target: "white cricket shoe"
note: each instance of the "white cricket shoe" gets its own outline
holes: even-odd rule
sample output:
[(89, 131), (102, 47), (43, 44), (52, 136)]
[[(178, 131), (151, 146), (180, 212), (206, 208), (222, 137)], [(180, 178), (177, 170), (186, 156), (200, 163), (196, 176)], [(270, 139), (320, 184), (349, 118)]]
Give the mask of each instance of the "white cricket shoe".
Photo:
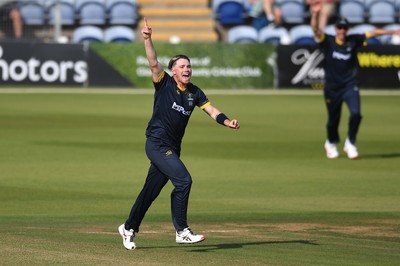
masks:
[(358, 150), (357, 150), (356, 146), (353, 145), (349, 140), (350, 139), (346, 139), (345, 145), (344, 146), (344, 150), (347, 155), (349, 159), (357, 159), (359, 156)]
[(123, 224), (118, 227), (118, 230), (123, 240), (123, 244), (126, 249), (130, 250), (134, 250), (136, 247), (136, 245), (134, 241), (135, 234), (133, 230), (132, 229), (128, 230), (125, 229), (125, 225)]
[(178, 233), (177, 231), (176, 234), (176, 243), (183, 244), (191, 244), (200, 242), (204, 240), (206, 240), (205, 239), (204, 235), (199, 235), (195, 234), (189, 227), (187, 228), (186, 228), (182, 231)]
[(324, 145), (324, 146), (326, 153), (328, 159), (332, 159), (340, 157), (339, 156), (339, 155), (336, 144), (334, 143), (330, 143), (327, 139)]

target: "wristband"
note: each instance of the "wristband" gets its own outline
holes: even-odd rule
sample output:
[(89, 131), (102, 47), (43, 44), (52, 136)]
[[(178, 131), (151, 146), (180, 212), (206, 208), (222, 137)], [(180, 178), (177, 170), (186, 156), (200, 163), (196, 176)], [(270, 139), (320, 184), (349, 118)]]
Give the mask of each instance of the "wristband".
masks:
[(224, 113), (219, 113), (221, 114), (218, 114), (216, 118), (216, 122), (220, 124), (225, 126), (224, 122), (226, 119), (230, 120), (229, 119)]

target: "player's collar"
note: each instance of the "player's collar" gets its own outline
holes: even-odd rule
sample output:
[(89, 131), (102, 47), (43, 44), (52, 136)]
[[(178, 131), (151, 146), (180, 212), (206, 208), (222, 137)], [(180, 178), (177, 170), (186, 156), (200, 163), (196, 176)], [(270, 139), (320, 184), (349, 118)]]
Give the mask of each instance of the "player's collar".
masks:
[(341, 45), (342, 45), (346, 42), (344, 41), (342, 41), (335, 39), (336, 44)]
[(176, 86), (178, 87), (180, 91), (181, 91), (183, 92), (187, 89), (178, 85)]

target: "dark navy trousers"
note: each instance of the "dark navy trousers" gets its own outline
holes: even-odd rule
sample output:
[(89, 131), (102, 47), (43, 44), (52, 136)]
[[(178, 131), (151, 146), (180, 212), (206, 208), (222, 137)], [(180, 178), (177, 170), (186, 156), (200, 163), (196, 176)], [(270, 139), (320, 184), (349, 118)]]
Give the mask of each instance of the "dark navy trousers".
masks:
[(361, 113), (360, 96), (358, 88), (355, 86), (349, 86), (342, 89), (337, 90), (333, 90), (326, 88), (324, 91), (324, 95), (327, 109), (328, 113), (328, 119), (326, 127), (327, 131), (327, 137), (330, 143), (338, 143), (340, 140), (338, 129), (341, 116), (342, 106), (343, 102), (345, 102), (349, 110), (350, 115), (348, 123), (348, 131), (347, 136), (352, 144), (355, 144), (357, 135), (362, 118)]
[(183, 163), (180, 159), (180, 150), (174, 150), (170, 147), (163, 144), (160, 140), (149, 138), (146, 141), (146, 153), (151, 162), (147, 177), (145, 183), (132, 208), (129, 217), (125, 223), (125, 229), (132, 229), (138, 233), (140, 225), (148, 209), (160, 193), (162, 189), (170, 179), (174, 187), (171, 195), (171, 211), (173, 224), (176, 230), (181, 230), (188, 227), (187, 218), (188, 201), (192, 183), (192, 179), (190, 174)]

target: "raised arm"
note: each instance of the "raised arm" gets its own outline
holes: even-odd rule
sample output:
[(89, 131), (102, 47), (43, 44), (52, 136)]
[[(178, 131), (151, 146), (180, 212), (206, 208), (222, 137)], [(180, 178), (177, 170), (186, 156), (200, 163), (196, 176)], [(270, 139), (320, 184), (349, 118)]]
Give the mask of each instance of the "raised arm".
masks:
[(204, 110), (207, 114), (217, 122), (220, 124), (233, 129), (238, 129), (240, 128), (240, 124), (239, 123), (236, 119), (230, 120), (228, 117), (215, 107), (211, 105), (208, 105)]
[(157, 54), (155, 48), (154, 48), (151, 36), (152, 34), (152, 30), (151, 26), (149, 26), (146, 18), (144, 18), (144, 25), (141, 31), (144, 42), (147, 59), (148, 60), (150, 69), (152, 73), (152, 80), (156, 83), (159, 79), (164, 70), (157, 58)]
[(387, 35), (400, 35), (400, 30), (388, 30), (379, 28), (377, 29), (376, 29), (366, 33), (367, 38), (378, 37), (376, 36)]
[(319, 17), (321, 9), (321, 5), (320, 0), (310, 0), (306, 2), (309, 3), (310, 7), (311, 15), (311, 26), (314, 34), (314, 38), (315, 38), (319, 40), (322, 38), (323, 34), (319, 26)]

